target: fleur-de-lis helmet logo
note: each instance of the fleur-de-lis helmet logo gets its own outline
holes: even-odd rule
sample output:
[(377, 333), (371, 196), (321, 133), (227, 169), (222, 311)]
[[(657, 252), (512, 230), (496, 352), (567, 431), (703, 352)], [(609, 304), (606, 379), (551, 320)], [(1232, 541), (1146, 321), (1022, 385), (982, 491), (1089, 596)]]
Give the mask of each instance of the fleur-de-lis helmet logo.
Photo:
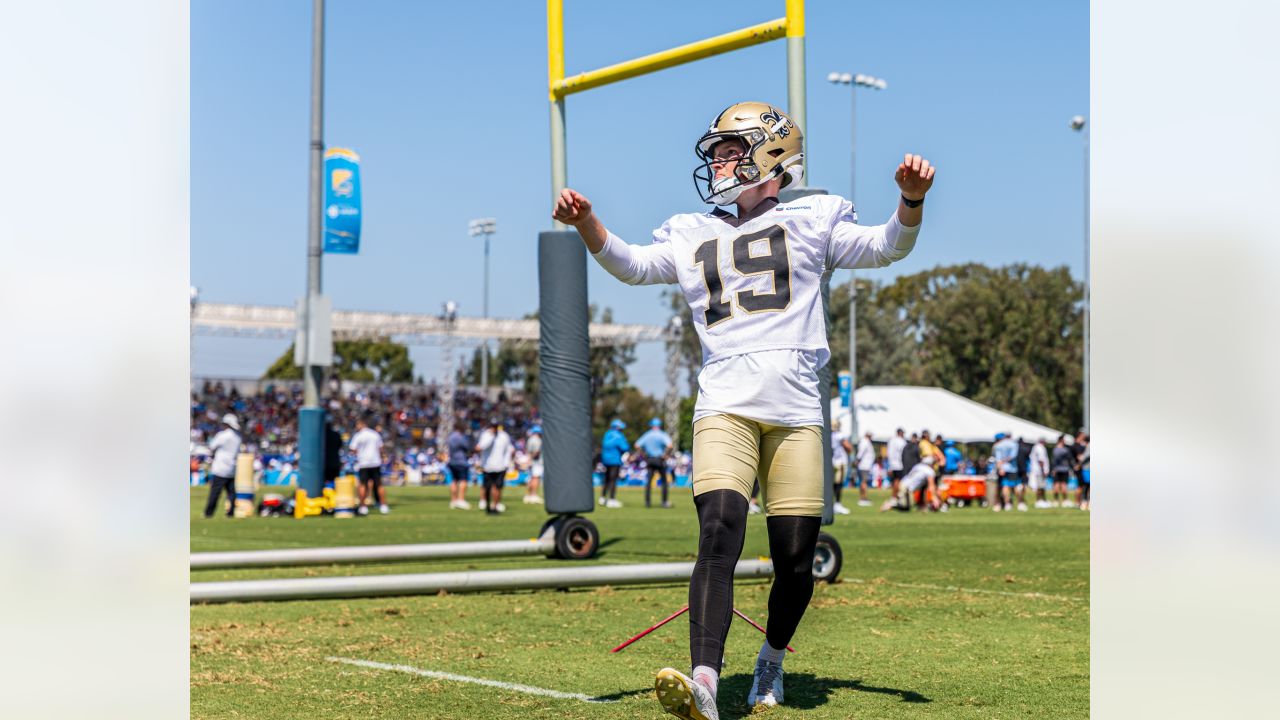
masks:
[(783, 116), (774, 108), (770, 107), (768, 112), (761, 114), (759, 117), (771, 134), (775, 134), (780, 137), (785, 138), (790, 134), (789, 120)]

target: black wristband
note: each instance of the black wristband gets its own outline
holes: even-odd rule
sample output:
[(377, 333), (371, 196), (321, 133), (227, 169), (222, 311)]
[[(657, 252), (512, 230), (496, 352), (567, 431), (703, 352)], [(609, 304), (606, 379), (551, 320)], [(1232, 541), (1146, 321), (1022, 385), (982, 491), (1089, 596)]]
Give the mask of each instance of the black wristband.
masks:
[(925, 199), (922, 198), (918, 200), (913, 200), (906, 198), (904, 194), (901, 199), (905, 206), (909, 208), (916, 208), (922, 205)]

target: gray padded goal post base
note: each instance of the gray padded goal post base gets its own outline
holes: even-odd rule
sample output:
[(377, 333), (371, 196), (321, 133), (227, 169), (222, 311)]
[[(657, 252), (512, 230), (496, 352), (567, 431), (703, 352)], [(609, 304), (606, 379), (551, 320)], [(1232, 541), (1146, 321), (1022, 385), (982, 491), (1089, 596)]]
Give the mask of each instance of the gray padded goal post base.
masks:
[(577, 231), (541, 231), (538, 241), (539, 309), (540, 334), (539, 345), (539, 406), (543, 434), (545, 510), (551, 515), (592, 512), (594, 507), (591, 424), (592, 416), (590, 388), (586, 249)]

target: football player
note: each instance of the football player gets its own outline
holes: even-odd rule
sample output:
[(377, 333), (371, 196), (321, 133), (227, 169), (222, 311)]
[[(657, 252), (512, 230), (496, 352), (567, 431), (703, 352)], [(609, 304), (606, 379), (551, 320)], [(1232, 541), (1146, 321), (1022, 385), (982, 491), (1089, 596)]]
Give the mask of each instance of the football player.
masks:
[(851, 203), (837, 196), (809, 196), (780, 204), (778, 190), (800, 184), (804, 169), (801, 131), (786, 114), (766, 103), (743, 102), (723, 110), (696, 143), (695, 187), (712, 211), (674, 215), (654, 231), (651, 245), (631, 245), (609, 232), (585, 195), (566, 187), (556, 200), (552, 217), (577, 229), (588, 250), (609, 273), (629, 284), (680, 284), (704, 351), (693, 425), (693, 487), (700, 528), (698, 555), (689, 590), (692, 677), (667, 667), (656, 676), (657, 697), (666, 711), (685, 720), (717, 720), (716, 694), (733, 604), (733, 573), (742, 549), (753, 481), (759, 476), (775, 576), (769, 598), (766, 640), (757, 658), (748, 704), (773, 705), (783, 703), (782, 658), (813, 593), (812, 562), (823, 509), (823, 418), (817, 374), (830, 357), (820, 290), (823, 274), (838, 268), (884, 267), (907, 256), (917, 240), (925, 199), (936, 170), (920, 155), (907, 154), (894, 175), (902, 196), (895, 214), (882, 226), (859, 226)]

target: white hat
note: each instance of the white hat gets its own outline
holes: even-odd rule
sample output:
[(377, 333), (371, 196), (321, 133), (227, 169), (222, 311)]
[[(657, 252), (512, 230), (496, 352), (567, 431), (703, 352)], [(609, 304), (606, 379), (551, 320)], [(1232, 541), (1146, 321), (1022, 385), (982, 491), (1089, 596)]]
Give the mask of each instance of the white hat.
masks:
[(229, 413), (223, 416), (222, 421), (225, 424), (238, 431), (241, 429), (237, 419), (235, 415)]

